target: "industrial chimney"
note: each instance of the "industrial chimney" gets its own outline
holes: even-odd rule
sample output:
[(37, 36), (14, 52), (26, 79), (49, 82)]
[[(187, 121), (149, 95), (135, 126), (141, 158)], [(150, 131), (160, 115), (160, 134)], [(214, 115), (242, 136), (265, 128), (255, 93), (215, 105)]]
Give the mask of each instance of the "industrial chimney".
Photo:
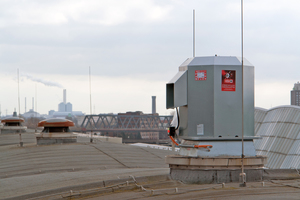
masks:
[(156, 112), (156, 96), (152, 96), (152, 114), (155, 114)]
[(63, 103), (66, 104), (66, 89), (64, 89), (63, 92)]
[(27, 104), (26, 101), (26, 96), (25, 99), (25, 114), (27, 110), (26, 105)]

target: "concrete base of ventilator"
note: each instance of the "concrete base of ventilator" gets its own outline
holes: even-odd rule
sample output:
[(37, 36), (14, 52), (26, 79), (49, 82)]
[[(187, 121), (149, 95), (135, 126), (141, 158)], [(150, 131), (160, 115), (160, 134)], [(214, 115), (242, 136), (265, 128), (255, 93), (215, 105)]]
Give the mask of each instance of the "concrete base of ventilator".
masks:
[[(240, 175), (241, 171), (241, 167), (242, 159), (233, 157), (191, 157), (176, 155), (170, 155), (166, 157), (166, 163), (169, 164), (170, 170), (170, 177), (174, 180), (178, 180), (187, 183), (194, 183), (203, 184), (218, 183), (239, 182)], [(263, 156), (257, 156), (253, 157), (244, 157), (244, 171), (246, 174), (246, 181), (249, 182), (258, 181), (262, 181), (263, 177), (263, 168), (265, 163), (266, 165), (267, 158)]]
[(2, 126), (2, 128), (0, 128), (0, 134), (15, 133), (22, 133), (26, 132), (27, 127), (25, 126)]
[(39, 133), (41, 134), (37, 134), (36, 138), (37, 142), (37, 145), (46, 145), (57, 144), (72, 143), (76, 143), (77, 141), (77, 136), (71, 133)]

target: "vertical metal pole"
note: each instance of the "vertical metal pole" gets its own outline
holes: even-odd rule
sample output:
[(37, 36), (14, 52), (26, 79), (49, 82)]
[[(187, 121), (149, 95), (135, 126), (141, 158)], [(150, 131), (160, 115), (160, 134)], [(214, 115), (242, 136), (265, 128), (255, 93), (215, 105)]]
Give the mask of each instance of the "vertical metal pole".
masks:
[[(90, 114), (91, 116), (90, 121), (92, 118), (92, 106), (91, 91), (91, 69), (89, 65), (89, 82), (90, 96)], [(93, 133), (92, 128), (93, 128), (91, 125), (91, 136), (90, 140), (91, 144), (93, 141)], [(92, 126), (92, 121), (91, 124)]]
[(244, 63), (243, 46), (243, 0), (241, 0), (241, 53), (242, 59), (241, 57), (242, 73), (242, 151), (241, 160), (242, 168), (242, 172), (240, 175), (240, 187), (245, 187), (246, 185), (246, 175), (244, 172), (244, 136)]
[(35, 84), (35, 109), (37, 113), (37, 84)]
[[(18, 108), (19, 112), (18, 110), (19, 114), (19, 119), (21, 117), (20, 110), (20, 99), (19, 84), (19, 69), (17, 69), (18, 81)], [(18, 128), (20, 128), (19, 131), (20, 147), (23, 147), (23, 143), (21, 133), (21, 126)]]
[(193, 57), (195, 57), (195, 8), (193, 11)]
[(37, 117), (37, 84), (35, 84), (35, 110), (36, 108), (35, 115), (35, 120), (37, 120), (37, 121), (35, 121), (36, 126), (35, 127), (35, 132), (37, 132), (37, 127), (38, 123)]
[(244, 173), (243, 159), (244, 157), (244, 76), (244, 72), (243, 53), (243, 0), (241, 0), (241, 52), (242, 60), (241, 58), (242, 68), (242, 173)]

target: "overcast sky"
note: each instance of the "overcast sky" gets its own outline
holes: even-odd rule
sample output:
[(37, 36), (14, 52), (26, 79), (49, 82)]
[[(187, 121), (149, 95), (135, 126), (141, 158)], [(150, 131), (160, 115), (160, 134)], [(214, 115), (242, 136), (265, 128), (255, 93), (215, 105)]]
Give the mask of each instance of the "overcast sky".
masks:
[[(85, 0), (54, 0), (50, 1), (26, 0), (0, 0), (0, 100), (2, 115), (11, 114), (16, 107), (18, 112), (18, 99), (17, 68), (20, 74), (20, 109), (23, 114), (25, 110), (25, 96), (27, 100), (27, 112), (32, 106), (32, 97), (36, 98), (37, 109), (39, 113), (46, 114), (50, 110), (58, 110), (58, 105), (63, 99), (63, 89), (67, 89), (67, 102), (73, 103), (73, 110), (90, 114), (89, 87), (89, 66), (91, 67), (92, 81), (92, 103), (93, 113), (112, 113), (135, 111), (151, 112), (151, 96), (157, 96), (157, 112), (163, 115), (171, 112), (165, 109), (165, 85), (178, 71), (178, 66), (192, 55), (192, 41), (193, 9), (196, 9), (196, 56), (241, 56), (240, 7), (241, 0)], [(290, 91), (299, 79), (300, 32), (300, 0), (244, 0), (244, 57), (255, 66), (255, 106), (265, 108), (290, 104)]]

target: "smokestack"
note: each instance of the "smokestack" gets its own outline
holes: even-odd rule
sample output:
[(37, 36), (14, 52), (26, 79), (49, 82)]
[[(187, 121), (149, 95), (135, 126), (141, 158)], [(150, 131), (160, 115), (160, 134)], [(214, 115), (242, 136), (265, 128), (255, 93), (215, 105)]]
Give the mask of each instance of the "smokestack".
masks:
[(63, 92), (63, 103), (66, 104), (66, 89), (64, 89)]
[(155, 114), (156, 112), (156, 96), (152, 96), (152, 114)]
[(32, 97), (32, 109), (34, 112), (34, 97)]
[(26, 96), (25, 98), (25, 114), (26, 112)]

